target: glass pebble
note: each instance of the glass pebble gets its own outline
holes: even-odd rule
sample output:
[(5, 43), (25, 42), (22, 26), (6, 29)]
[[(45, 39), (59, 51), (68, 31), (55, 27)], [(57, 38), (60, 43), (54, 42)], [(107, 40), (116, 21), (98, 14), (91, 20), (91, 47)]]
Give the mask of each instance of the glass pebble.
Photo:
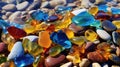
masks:
[(51, 48), (50, 47), (49, 54), (51, 56), (55, 56), (59, 54), (61, 54), (59, 53), (63, 50), (61, 46), (55, 46)]
[(115, 7), (112, 7), (111, 10), (112, 14), (120, 14), (120, 9)]
[(93, 41), (97, 40), (97, 36), (98, 36), (94, 31), (89, 29), (90, 30), (85, 31), (85, 38), (88, 40), (93, 42)]
[(14, 59), (14, 62), (17, 67), (21, 67), (29, 65), (33, 63), (34, 61), (34, 57), (32, 55), (28, 54), (27, 54), (25, 55), (24, 55), (20, 57)]
[(79, 36), (81, 37), (73, 37), (71, 40), (71, 42), (75, 44), (80, 46), (84, 44), (85, 42), (85, 37), (83, 36)]
[(101, 21), (97, 20), (92, 24), (89, 26), (92, 26), (98, 28), (102, 27), (101, 26)]
[(25, 24), (23, 28), (24, 31), (28, 34), (33, 33), (35, 31), (35, 27), (29, 24)]
[(111, 22), (119, 29), (120, 27), (120, 21), (119, 20), (115, 20)]
[(87, 12), (85, 11), (86, 12), (81, 12), (81, 13), (77, 15), (72, 18), (72, 22), (79, 26), (88, 26), (93, 23), (95, 22), (95, 20), (93, 16)]
[(42, 47), (47, 48), (49, 48), (51, 46), (52, 42), (50, 39), (50, 35), (48, 31), (41, 31), (43, 32), (39, 32), (38, 44)]
[(88, 11), (89, 13), (95, 16), (96, 15), (98, 11), (98, 7), (94, 6), (96, 7), (91, 7)]
[(50, 16), (49, 17), (49, 21), (51, 22), (55, 21), (59, 19), (57, 15), (52, 15)]
[(67, 28), (63, 29), (63, 30), (66, 34), (69, 39), (73, 38), (74, 36), (74, 32), (71, 30)]
[(99, 5), (98, 7), (99, 11), (102, 11), (107, 12), (108, 10), (107, 11), (108, 6), (106, 5)]
[(53, 32), (50, 36), (51, 40), (55, 43), (60, 45), (67, 49), (72, 47), (72, 45), (65, 33), (61, 30), (57, 31), (59, 32)]
[(42, 21), (47, 21), (48, 19), (48, 14), (43, 12), (44, 11), (37, 11), (35, 12), (31, 15), (33, 19), (34, 18), (35, 20)]
[(118, 33), (114, 31), (112, 33), (113, 42), (118, 45), (120, 45), (120, 37), (119, 33)]

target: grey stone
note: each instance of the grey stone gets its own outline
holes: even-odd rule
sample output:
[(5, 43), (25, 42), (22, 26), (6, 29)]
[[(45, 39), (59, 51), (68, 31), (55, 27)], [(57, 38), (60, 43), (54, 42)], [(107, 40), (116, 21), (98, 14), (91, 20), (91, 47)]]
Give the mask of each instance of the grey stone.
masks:
[(23, 10), (27, 9), (28, 5), (29, 7), (29, 2), (25, 1), (19, 4), (17, 4), (16, 8), (17, 6), (17, 10)]
[(13, 13), (11, 12), (6, 12), (5, 16), (6, 15), (8, 17)]
[(8, 11), (16, 11), (16, 6), (13, 4), (8, 4), (4, 6), (3, 5), (2, 9)]
[(4, 2), (16, 4), (24, 1), (25, 0), (1, 0)]

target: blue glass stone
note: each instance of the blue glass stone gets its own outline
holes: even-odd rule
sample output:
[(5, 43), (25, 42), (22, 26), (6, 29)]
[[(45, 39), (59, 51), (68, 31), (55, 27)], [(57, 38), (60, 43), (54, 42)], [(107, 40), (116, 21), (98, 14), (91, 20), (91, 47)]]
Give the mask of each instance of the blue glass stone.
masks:
[(57, 31), (59, 32), (53, 32), (50, 36), (51, 40), (55, 43), (60, 45), (67, 49), (71, 48), (72, 45), (70, 41), (66, 35), (62, 30)]
[(55, 21), (59, 19), (57, 15), (52, 15), (50, 16), (49, 17), (49, 21), (52, 21), (50, 22)]
[(79, 14), (73, 17), (72, 20), (73, 23), (79, 26), (88, 26), (94, 23), (95, 21), (94, 17), (86, 11), (82, 12)]
[(111, 8), (112, 15), (113, 14), (120, 14), (120, 9), (115, 7)]
[(32, 64), (34, 61), (34, 57), (29, 54), (25, 54), (27, 55), (24, 55), (20, 57), (14, 59), (14, 62), (17, 67), (22, 67)]
[(120, 37), (119, 33), (118, 33), (114, 31), (113, 33), (112, 31), (112, 34), (113, 42), (118, 45), (120, 45)]
[(98, 7), (99, 11), (102, 11), (107, 12), (108, 10), (107, 11), (108, 6), (106, 5), (99, 5)]
[(100, 28), (101, 24), (102, 23), (98, 20), (96, 20), (93, 24), (89, 25), (97, 28)]
[(44, 11), (37, 11), (35, 12), (31, 14), (33, 15), (31, 15), (33, 19), (40, 21), (44, 21), (48, 20), (48, 14), (43, 12)]

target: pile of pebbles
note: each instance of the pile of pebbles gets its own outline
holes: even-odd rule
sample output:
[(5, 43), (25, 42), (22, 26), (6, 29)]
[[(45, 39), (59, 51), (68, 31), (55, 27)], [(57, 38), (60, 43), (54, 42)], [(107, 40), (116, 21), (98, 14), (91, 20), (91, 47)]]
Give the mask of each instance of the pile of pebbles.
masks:
[[(76, 9), (84, 8), (88, 9), (93, 6), (96, 6), (100, 4), (107, 4), (111, 9), (111, 7), (115, 7), (119, 8), (120, 6), (120, 0), (0, 0), (0, 19), (2, 19), (9, 22), (14, 22), (20, 24), (25, 24), (25, 21), (29, 18), (29, 14), (30, 15), (34, 12), (38, 10), (41, 10), (46, 12), (51, 15), (54, 14), (54, 10), (58, 8), (60, 6), (69, 6), (73, 8), (73, 10), (78, 10)], [(117, 64), (112, 63), (112, 65), (108, 63), (110, 62), (100, 64), (102, 63), (95, 62), (91, 63), (91, 62), (88, 58), (84, 58), (79, 64), (78, 66), (81, 67), (89, 67), (87, 66), (91, 64), (91, 67), (109, 67), (109, 64), (112, 67), (120, 67), (120, 65), (115, 65)], [(49, 63), (46, 62), (47, 65), (46, 66), (52, 65), (52, 63), (56, 63), (58, 62), (54, 61), (54, 59), (59, 61), (65, 58), (65, 56), (61, 55), (60, 57), (56, 59), (54, 58), (49, 57), (48, 56), (49, 60), (53, 60), (53, 62)], [(73, 63), (71, 62), (67, 62), (69, 63), (66, 63), (60, 66), (60, 67), (77, 67), (77, 65), (75, 66), (73, 66)], [(116, 54), (118, 54), (120, 56), (120, 48), (118, 47), (113, 46), (115, 49), (116, 47)], [(5, 62), (4, 64), (1, 64), (0, 67), (6, 67), (8, 67), (10, 63), (6, 63), (6, 66), (5, 66)], [(0, 48), (4, 48), (5, 50), (4, 45), (5, 47), (4, 43), (0, 43)], [(98, 30), (98, 34), (99, 32), (102, 37), (101, 33), (105, 31), (102, 31)], [(118, 63), (120, 63), (120, 58), (115, 60), (118, 60)], [(110, 37), (111, 36), (108, 36), (108, 40)], [(0, 49), (1, 52), (3, 50), (1, 49)], [(96, 56), (95, 54), (94, 56)], [(107, 35), (106, 36), (107, 38)], [(104, 40), (104, 37), (103, 38)], [(8, 65), (8, 66), (7, 65), (8, 64)]]

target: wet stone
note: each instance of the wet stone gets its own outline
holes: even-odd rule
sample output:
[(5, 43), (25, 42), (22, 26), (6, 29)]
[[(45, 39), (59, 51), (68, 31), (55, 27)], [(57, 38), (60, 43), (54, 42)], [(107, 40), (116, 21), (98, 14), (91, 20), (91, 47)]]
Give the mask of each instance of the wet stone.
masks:
[(114, 31), (112, 33), (113, 41), (115, 44), (120, 45), (120, 37), (119, 33), (118, 33)]
[(112, 31), (116, 30), (116, 26), (110, 21), (106, 20), (102, 22), (102, 27), (107, 31)]

